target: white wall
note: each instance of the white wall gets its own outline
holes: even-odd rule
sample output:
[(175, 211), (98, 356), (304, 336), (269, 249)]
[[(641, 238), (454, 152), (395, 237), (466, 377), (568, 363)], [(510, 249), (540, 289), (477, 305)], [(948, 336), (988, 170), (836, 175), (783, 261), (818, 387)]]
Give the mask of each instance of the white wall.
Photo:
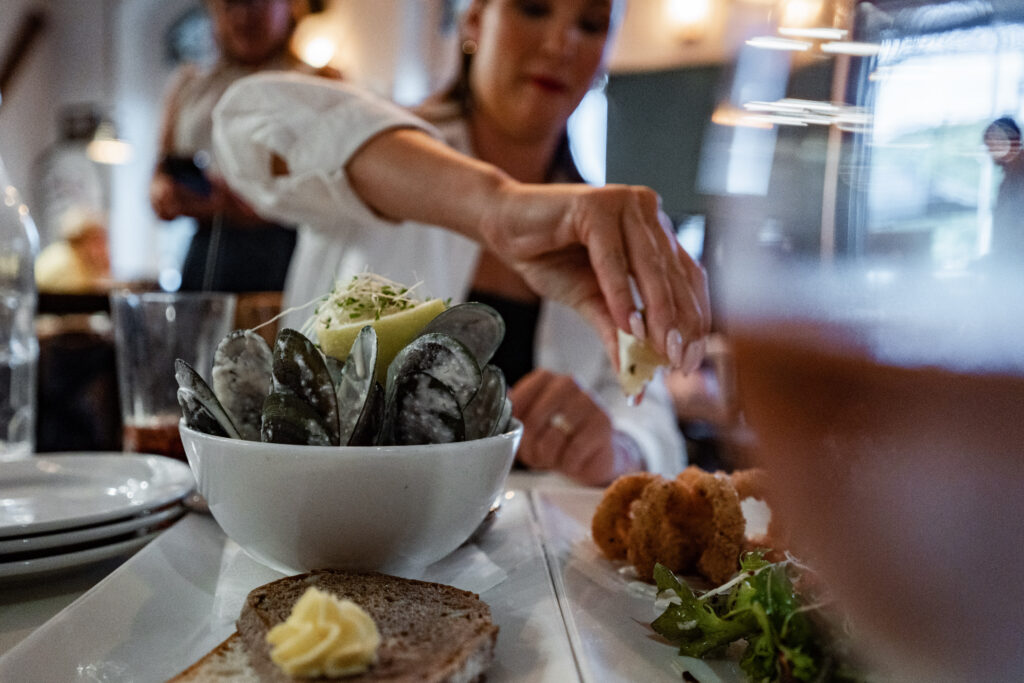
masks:
[(113, 78), (115, 85), (115, 116), (121, 129), (120, 134), (133, 145), (134, 155), (130, 163), (112, 168), (113, 191), (111, 206), (111, 257), (115, 275), (123, 279), (158, 278), (161, 272), (179, 266), (192, 229), (189, 220), (179, 220), (167, 225), (157, 218), (149, 205), (148, 187), (157, 152), (156, 138), (166, 89), (174, 68), (164, 55), (163, 36), (169, 26), (187, 10), (197, 4), (197, 0), (115, 0), (118, 10), (113, 17), (112, 43), (118, 57)]
[(43, 3), (33, 0), (3, 0), (4, 19), (0, 24), (0, 55), (6, 56), (12, 45), (23, 16), (31, 9), (38, 8), (48, 9), (49, 19), (47, 26), (32, 48), (5, 92), (1, 93), (3, 99), (0, 105), (0, 152), (12, 181), (28, 200), (32, 163), (39, 152), (53, 142), (57, 135), (55, 98), (62, 80), (57, 64), (61, 37), (65, 27), (51, 8), (60, 3), (55, 0)]
[[(325, 12), (311, 18), (317, 32), (333, 38), (338, 48), (330, 64), (341, 71), (346, 79), (363, 85), (382, 95), (409, 104), (439, 87), (454, 72), (457, 46), (454, 33), (443, 35), (441, 31), (443, 0), (330, 0)], [(296, 40), (301, 41), (304, 27), (300, 27)]]
[(727, 46), (722, 40), (728, 13), (724, 2), (713, 2), (705, 25), (700, 30), (685, 36), (680, 28), (673, 26), (667, 17), (666, 8), (669, 0), (628, 0), (625, 14), (609, 59), (609, 69), (614, 72), (631, 72), (675, 68), (685, 64), (709, 64), (718, 63), (726, 57)]

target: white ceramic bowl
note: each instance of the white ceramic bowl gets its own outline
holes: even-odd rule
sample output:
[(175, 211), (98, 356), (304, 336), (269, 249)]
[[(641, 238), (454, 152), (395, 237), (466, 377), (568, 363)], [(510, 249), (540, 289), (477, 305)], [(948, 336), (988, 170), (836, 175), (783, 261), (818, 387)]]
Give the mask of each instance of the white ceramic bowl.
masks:
[(211, 512), (226, 534), (257, 560), (277, 570), (292, 574), (322, 568), (393, 571), (426, 566), (453, 552), (473, 533), (503, 489), (522, 434), (522, 424), (514, 420), (512, 430), (496, 437), (443, 445), (358, 447), (321, 447), (272, 444), (215, 437), (190, 429), (181, 421), (180, 432), (200, 493), (207, 499)]

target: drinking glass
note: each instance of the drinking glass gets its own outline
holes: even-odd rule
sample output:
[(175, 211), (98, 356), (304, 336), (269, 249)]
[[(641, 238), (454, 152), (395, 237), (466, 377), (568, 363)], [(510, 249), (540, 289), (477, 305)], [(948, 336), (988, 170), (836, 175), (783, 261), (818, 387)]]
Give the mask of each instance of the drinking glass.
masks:
[[(735, 16), (732, 27), (749, 31), (736, 45), (705, 140), (700, 182), (709, 198), (705, 252), (718, 323), (734, 352), (740, 414), (755, 436), (750, 462), (765, 470), (772, 513), (787, 547), (819, 574), (846, 614), (862, 651), (890, 681), (1019, 680), (1024, 662), (1024, 585), (1016, 575), (1024, 559), (1024, 248), (1024, 155), (1007, 119), (1024, 120), (1024, 14), (1010, 4), (987, 3), (983, 13), (955, 13), (958, 4), (932, 0), (824, 3), (802, 28), (780, 13), (762, 24)], [(1006, 133), (993, 139), (993, 123)]]
[(865, 652), (902, 681), (1012, 680), (1024, 657), (1019, 628), (1024, 592), (1017, 571), (1024, 559), (1024, 406), (1024, 290), (1019, 277), (979, 271), (946, 277), (863, 262), (808, 265), (771, 257), (731, 273), (724, 282), (723, 316), (735, 354), (740, 405), (756, 437), (755, 464), (768, 473), (772, 513), (778, 516), (793, 552), (819, 572), (848, 614)]
[(210, 378), (216, 345), (231, 331), (237, 298), (233, 294), (212, 292), (180, 293), (150, 292), (141, 293), (119, 290), (110, 295), (115, 340), (118, 382), (123, 428), (123, 447), (125, 451), (164, 455), (185, 461), (185, 452), (178, 433), (178, 423), (181, 413), (176, 396), (175, 361), (182, 358), (206, 378)]

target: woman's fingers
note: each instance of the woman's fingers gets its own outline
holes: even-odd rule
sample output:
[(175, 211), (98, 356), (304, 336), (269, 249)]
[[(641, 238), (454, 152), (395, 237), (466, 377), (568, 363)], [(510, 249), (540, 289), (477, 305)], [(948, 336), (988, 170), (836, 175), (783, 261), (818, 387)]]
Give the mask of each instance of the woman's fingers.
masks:
[(514, 411), (524, 425), (524, 432), (518, 455), (520, 461), (532, 468), (541, 469), (553, 469), (557, 464), (561, 449), (554, 441), (551, 430), (556, 428), (551, 424), (551, 417), (559, 413), (558, 399), (559, 391), (556, 384), (561, 376), (545, 370), (535, 370), (522, 379), (513, 387), (512, 396)]
[(679, 259), (693, 293), (697, 300), (697, 304), (703, 313), (701, 317), (701, 336), (707, 336), (711, 331), (711, 303), (706, 271), (703, 266), (692, 259), (685, 250), (679, 249)]
[(678, 246), (670, 225), (662, 227), (658, 195), (648, 188), (613, 185), (597, 189), (578, 185), (532, 186), (507, 182), (482, 221), (482, 235), (491, 235), (495, 252), (507, 258), (536, 292), (576, 308), (598, 332), (613, 364), (617, 363), (617, 329), (626, 330), (643, 337), (677, 367), (690, 367), (701, 338), (710, 330), (708, 294), (704, 271)]
[(679, 249), (670, 225), (664, 225), (657, 195), (643, 188), (637, 188), (628, 218), (632, 221), (624, 227), (631, 266), (643, 304), (649, 343), (668, 357), (673, 366), (679, 367), (684, 363), (686, 343), (701, 336), (702, 314), (698, 299), (693, 296), (691, 281), (680, 260)]
[(589, 448), (582, 445), (571, 462), (567, 463), (565, 474), (579, 482), (591, 486), (601, 486), (606, 484), (614, 478), (615, 473), (614, 452), (604, 444), (589, 444)]
[(530, 372), (522, 378), (511, 388), (510, 395), (517, 416), (521, 419), (526, 415), (526, 411), (533, 408), (536, 404), (538, 398), (543, 391), (551, 373), (545, 370), (539, 369)]
[(581, 241), (586, 245), (590, 263), (611, 319), (617, 328), (628, 329), (630, 315), (635, 309), (630, 281), (630, 267), (623, 231), (626, 224), (623, 219), (625, 211), (620, 197), (611, 197), (606, 200), (598, 195), (589, 195), (584, 198), (589, 204), (578, 213), (580, 223), (577, 227)]
[[(615, 327), (631, 331), (640, 327), (640, 318), (634, 314), (639, 306), (644, 310), (642, 331), (653, 347), (666, 355), (676, 367), (684, 366), (688, 345), (704, 336), (710, 328), (706, 280), (702, 270), (677, 245), (673, 234), (662, 225), (658, 195), (647, 188), (614, 186), (598, 190), (584, 198), (588, 208), (577, 213), (582, 223), (577, 227), (581, 241), (587, 245), (591, 265), (607, 307), (608, 315)], [(630, 277), (634, 280), (641, 303), (635, 302)]]
[[(581, 481), (590, 482), (594, 476), (604, 476), (604, 471), (613, 466), (614, 454), (612, 449), (610, 420), (585, 392), (581, 390), (571, 377), (537, 369), (525, 377), (513, 389), (513, 400), (517, 406), (518, 415), (524, 424), (524, 433), (518, 456), (521, 462), (532, 468), (558, 470)], [(595, 456), (604, 452), (606, 463)]]

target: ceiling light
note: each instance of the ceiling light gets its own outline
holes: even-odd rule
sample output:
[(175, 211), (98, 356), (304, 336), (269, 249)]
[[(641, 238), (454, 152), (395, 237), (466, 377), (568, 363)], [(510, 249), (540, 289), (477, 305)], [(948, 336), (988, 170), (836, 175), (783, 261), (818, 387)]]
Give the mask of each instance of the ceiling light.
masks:
[(843, 40), (847, 36), (848, 31), (844, 29), (825, 27), (802, 28), (798, 27), (784, 27), (778, 28), (778, 33), (783, 36), (793, 38), (803, 38), (823, 40)]
[(108, 119), (104, 119), (98, 126), (92, 140), (87, 144), (86, 153), (89, 159), (97, 163), (113, 165), (124, 164), (131, 160), (133, 153), (132, 146), (127, 142), (118, 138), (114, 124)]
[(881, 47), (879, 44), (873, 43), (849, 41), (823, 43), (820, 48), (822, 52), (855, 56), (873, 56), (879, 53)]
[(301, 57), (303, 61), (313, 67), (318, 69), (327, 65), (333, 57), (336, 51), (336, 43), (330, 38), (323, 36), (317, 36), (307, 41), (301, 48)]
[(821, 14), (824, 3), (823, 0), (787, 0), (782, 7), (782, 17), (780, 24), (786, 26), (808, 26), (814, 23), (818, 19)]
[(683, 41), (692, 41), (697, 40), (704, 36), (708, 30), (712, 9), (712, 0), (664, 0), (663, 8), (666, 22), (673, 32)]
[(712, 114), (711, 118), (711, 122), (717, 125), (732, 127), (743, 127), (765, 129), (772, 129), (772, 122), (756, 120), (756, 117), (744, 111), (728, 105), (719, 105)]
[(752, 47), (776, 50), (801, 51), (807, 51), (814, 45), (810, 42), (771, 36), (762, 36), (747, 40), (746, 44)]

